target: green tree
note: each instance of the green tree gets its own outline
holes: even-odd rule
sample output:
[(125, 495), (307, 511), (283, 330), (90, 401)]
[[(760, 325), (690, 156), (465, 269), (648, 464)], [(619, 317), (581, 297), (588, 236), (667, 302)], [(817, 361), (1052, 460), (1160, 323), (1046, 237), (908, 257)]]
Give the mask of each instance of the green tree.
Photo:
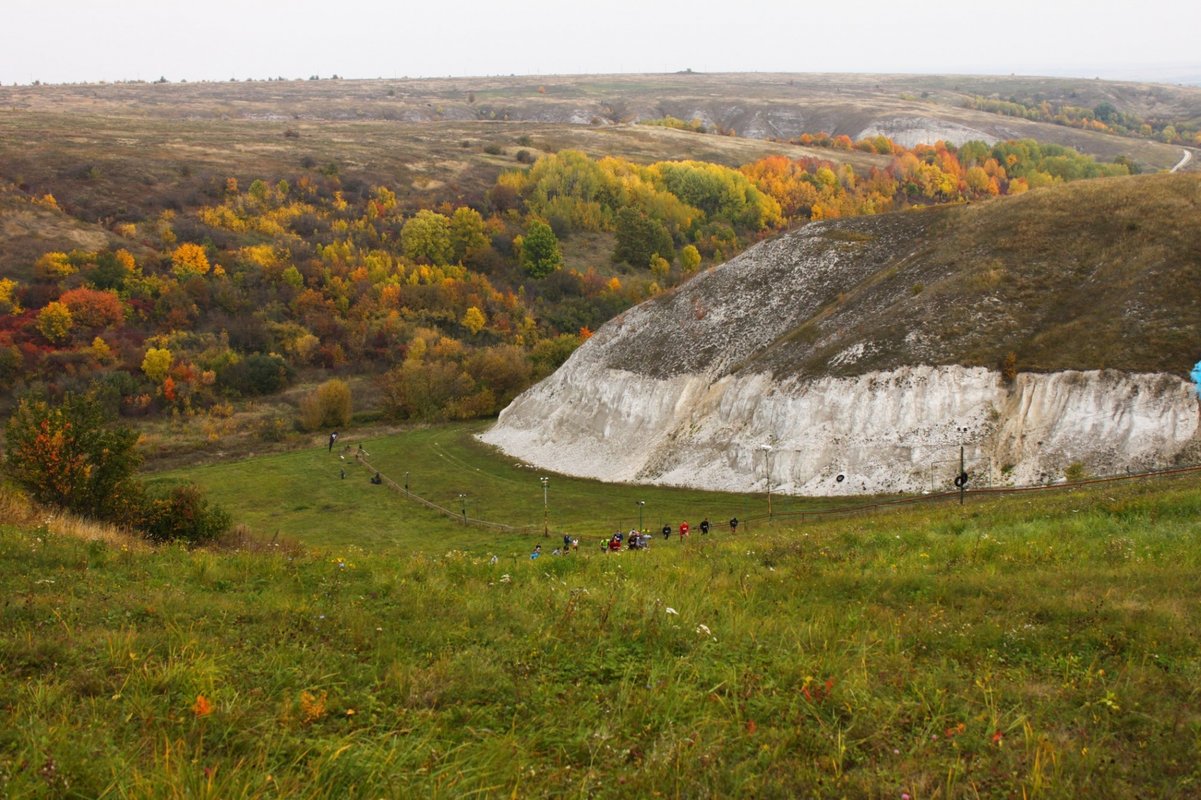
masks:
[(395, 417), (431, 421), (445, 420), (450, 416), (450, 407), (456, 402), (468, 397), (474, 389), (474, 380), (458, 365), (449, 361), (424, 362), (407, 358), (403, 363), (386, 373), (383, 383), (384, 387), (385, 404), (389, 412)]
[(1093, 112), (1095, 117), (1105, 123), (1111, 123), (1117, 121), (1119, 115), (1117, 110), (1110, 102), (1103, 102), (1094, 107)]
[(485, 250), (489, 245), (489, 240), (485, 233), (485, 224), (480, 214), (472, 208), (466, 207), (458, 207), (450, 218), (449, 232), (452, 249), (452, 259), (459, 264), (468, 259), (474, 254)]
[(623, 261), (635, 267), (647, 267), (656, 254), (670, 261), (674, 259), (674, 247), (671, 235), (662, 224), (636, 209), (629, 207), (625, 207), (619, 210), (616, 220), (616, 243), (613, 255), (614, 261)]
[(303, 288), (304, 284), (304, 278), (298, 269), (293, 265), (289, 265), (280, 275), (280, 279), (285, 283), (297, 289)]
[(521, 348), (514, 345), (500, 345), (475, 351), (465, 361), (465, 368), (479, 386), (485, 387), (490, 390), (498, 407), (504, 407), (520, 392), (528, 386), (532, 372), (532, 365)]
[(284, 388), (293, 377), (293, 370), (282, 357), (274, 353), (254, 353), (223, 365), (218, 371), (218, 382), (232, 392), (245, 396), (272, 394)]
[(654, 167), (661, 176), (666, 189), (687, 204), (704, 212), (709, 219), (721, 219), (741, 229), (759, 230), (782, 224), (782, 214), (778, 202), (761, 192), (740, 172), (720, 165), (694, 161), (659, 162)]
[(567, 360), (574, 351), (583, 342), (577, 334), (562, 334), (556, 337), (541, 340), (535, 344), (530, 353), (530, 360), (534, 370), (533, 379), (538, 380), (552, 373)]
[(416, 262), (437, 265), (446, 265), (452, 263), (454, 256), (454, 250), (451, 239), (451, 229), (450, 220), (445, 216), (429, 210), (423, 209), (405, 223), (401, 232), (401, 240), (403, 251), (406, 257)]
[(535, 278), (544, 278), (562, 266), (562, 256), (557, 238), (549, 224), (535, 220), (530, 223), (522, 240), (521, 253), (521, 263), (527, 274)]
[(262, 179), (257, 179), (253, 181), (247, 191), (253, 199), (259, 203), (265, 203), (268, 197), (269, 190), (266, 183)]
[(139, 489), (131, 478), (141, 461), (134, 448), (139, 435), (130, 428), (117, 425), (94, 394), (82, 395), (68, 393), (57, 407), (42, 399), (24, 398), (8, 421), (6, 432), (5, 468), (9, 475), (38, 501), (59, 506), (80, 514), (109, 519), (129, 517), (127, 506), (135, 504)]

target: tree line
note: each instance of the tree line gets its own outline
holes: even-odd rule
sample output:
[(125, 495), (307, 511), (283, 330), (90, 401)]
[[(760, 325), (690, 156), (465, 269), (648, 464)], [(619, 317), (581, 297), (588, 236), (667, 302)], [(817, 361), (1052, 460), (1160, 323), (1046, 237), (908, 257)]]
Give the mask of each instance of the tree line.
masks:
[[(769, 156), (738, 168), (698, 161), (666, 161), (647, 164), (567, 150), (544, 155), (531, 165), (503, 173), (477, 202), (412, 208), (386, 185), (349, 192), (332, 171), (251, 180), (244, 188), (231, 176), (216, 201), (193, 209), (166, 210), (113, 226), (127, 247), (42, 253), (24, 279), (0, 278), (0, 380), (10, 387), (8, 407), (26, 390), (42, 390), (48, 397), (100, 387), (124, 416), (213, 413), (235, 400), (277, 393), (302, 373), (374, 375), (388, 414), (397, 419), (458, 419), (494, 414), (527, 386), (556, 369), (597, 325), (776, 231), (815, 220), (1015, 194), (1067, 180), (1130, 173), (1126, 163), (1101, 164), (1068, 148), (1028, 140), (903, 148), (882, 136), (860, 142), (814, 133), (798, 141), (831, 149), (830, 159)], [(855, 149), (891, 156), (889, 165), (858, 171), (838, 153)], [(31, 201), (59, 211), (51, 196)]]

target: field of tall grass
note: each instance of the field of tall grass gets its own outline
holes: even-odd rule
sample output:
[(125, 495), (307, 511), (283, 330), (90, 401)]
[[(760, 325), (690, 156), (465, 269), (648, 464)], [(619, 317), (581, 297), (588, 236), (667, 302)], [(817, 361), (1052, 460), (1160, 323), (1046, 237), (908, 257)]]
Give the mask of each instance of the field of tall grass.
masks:
[[(209, 550), (143, 549), (83, 538), (34, 518), (0, 526), (0, 797), (883, 797), (1194, 797), (1201, 791), (1201, 611), (1200, 479), (1183, 477), (893, 512), (796, 526), (776, 524), (653, 545), (649, 551), (605, 554), (590, 546), (568, 556), (528, 557), (535, 535), (465, 552), (458, 542), (418, 536), (423, 548), (352, 536), (316, 538), (314, 547)], [(272, 471), (260, 463), (239, 474), (246, 494)]]

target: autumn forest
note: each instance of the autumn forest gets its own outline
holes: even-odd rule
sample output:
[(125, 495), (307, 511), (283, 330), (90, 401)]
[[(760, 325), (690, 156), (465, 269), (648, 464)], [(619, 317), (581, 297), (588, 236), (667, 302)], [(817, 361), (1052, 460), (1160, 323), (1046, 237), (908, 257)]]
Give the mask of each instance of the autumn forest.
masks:
[[(231, 401), (279, 392), (302, 370), (374, 375), (387, 416), (400, 421), (461, 419), (494, 414), (524, 388), (555, 369), (590, 332), (624, 309), (670, 288), (765, 236), (813, 220), (980, 200), (1080, 178), (1129, 173), (1125, 163), (1100, 163), (1065, 147), (1025, 141), (903, 148), (883, 136), (863, 141), (820, 134), (801, 137), (804, 145), (828, 148), (829, 158), (765, 157), (737, 168), (696, 161), (664, 161), (648, 164), (566, 150), (534, 158), (520, 149), (516, 165), (471, 203), (412, 209), (388, 185), (344, 185), (335, 166), (314, 164), (298, 173), (261, 175), (247, 183), (231, 176), (210, 187), (210, 202), (111, 225), (128, 247), (45, 252), (28, 266), (27, 279), (0, 279), (0, 375), (13, 397), (29, 386), (44, 385), (54, 393), (97, 385), (122, 415), (223, 414)], [(845, 157), (853, 150), (887, 157), (886, 166), (857, 170)], [(57, 200), (47, 193), (25, 201), (57, 212)]]

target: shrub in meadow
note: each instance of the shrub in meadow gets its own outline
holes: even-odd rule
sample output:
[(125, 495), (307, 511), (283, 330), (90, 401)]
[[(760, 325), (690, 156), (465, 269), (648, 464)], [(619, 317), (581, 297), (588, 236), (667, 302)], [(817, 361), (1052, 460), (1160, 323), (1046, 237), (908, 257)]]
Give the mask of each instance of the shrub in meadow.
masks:
[(151, 496), (146, 499), (141, 527), (148, 539), (157, 542), (182, 542), (193, 545), (211, 542), (228, 530), (231, 524), (230, 515), (218, 506), (210, 504), (201, 489), (194, 485), (173, 487), (165, 496)]

